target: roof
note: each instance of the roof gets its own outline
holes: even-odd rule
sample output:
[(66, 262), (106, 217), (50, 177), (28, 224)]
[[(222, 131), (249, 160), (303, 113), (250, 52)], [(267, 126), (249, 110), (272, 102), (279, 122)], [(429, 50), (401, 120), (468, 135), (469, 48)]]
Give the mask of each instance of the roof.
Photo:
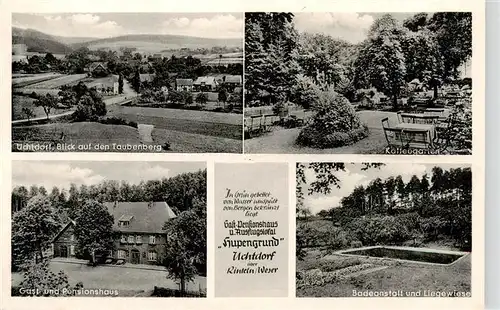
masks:
[(143, 82), (152, 82), (154, 79), (155, 74), (140, 74), (140, 81)]
[[(112, 214), (115, 220), (113, 227), (114, 230), (122, 232), (131, 232), (154, 233), (162, 233), (164, 224), (169, 220), (176, 217), (175, 213), (171, 209), (166, 202), (116, 202), (104, 203), (110, 214)], [(118, 223), (120, 220), (125, 221), (129, 220), (130, 224), (127, 226), (122, 226), (118, 227)]]
[(241, 84), (242, 82), (242, 77), (239, 75), (226, 75), (225, 78), (225, 82), (228, 83), (236, 83)]
[(193, 84), (197, 85), (206, 84), (216, 84), (217, 82), (215, 77), (211, 76), (201, 76), (203, 77), (198, 77), (194, 82)]
[(176, 79), (176, 84), (179, 86), (192, 86), (193, 84), (193, 80), (191, 79)]
[(71, 219), (69, 219), (68, 223), (64, 226), (63, 227), (52, 240), (52, 242), (55, 242), (66, 229), (71, 225), (75, 226), (75, 221)]
[(101, 67), (104, 69), (106, 69), (106, 67), (104, 63), (100, 62), (92, 62), (89, 66), (89, 70), (92, 71), (96, 69), (96, 68), (100, 66)]

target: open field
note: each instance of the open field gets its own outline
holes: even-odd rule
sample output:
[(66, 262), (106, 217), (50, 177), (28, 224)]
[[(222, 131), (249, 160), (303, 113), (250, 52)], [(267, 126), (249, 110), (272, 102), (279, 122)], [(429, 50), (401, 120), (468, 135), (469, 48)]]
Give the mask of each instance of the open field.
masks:
[(108, 116), (114, 116), (139, 123), (155, 125), (155, 128), (164, 129), (224, 138), (236, 139), (241, 142), (242, 136), (242, 117), (238, 114), (221, 113), (201, 111), (159, 108), (127, 107), (114, 107), (109, 107)]
[(170, 144), (170, 152), (179, 153), (242, 153), (242, 140), (241, 140), (197, 134), (180, 131), (161, 129), (154, 128), (152, 133), (153, 141), (159, 144), (163, 144), (167, 142)]
[(93, 149), (79, 151), (97, 151), (93, 146), (106, 145), (110, 146), (114, 143), (122, 145), (125, 144), (138, 145), (142, 144), (138, 133), (137, 129), (129, 126), (119, 125), (107, 125), (91, 122), (80, 122), (76, 123), (54, 123), (36, 126), (22, 127), (12, 127), (12, 141), (24, 140), (22, 138), (28, 135), (27, 141), (36, 143), (38, 141), (43, 142), (50, 138), (55, 139), (59, 138), (62, 132), (65, 135), (64, 143), (79, 145), (91, 145)]
[(62, 76), (62, 74), (56, 73), (43, 73), (41, 74), (34, 74), (13, 76), (12, 81), (12, 85), (15, 87), (23, 87), (43, 82), (44, 81), (48, 81)]
[(39, 89), (56, 89), (62, 86), (76, 82), (83, 79), (88, 75), (85, 74), (74, 74), (70, 75), (65, 75), (57, 77), (56, 78), (45, 81), (31, 85), (30, 88)]
[(296, 297), (351, 297), (354, 291), (371, 291), (384, 292), (400, 290), (404, 292), (421, 292), (423, 297), (424, 291), (441, 292), (471, 292), (471, 255), (466, 256), (451, 266), (429, 265), (416, 263), (395, 261), (390, 259), (382, 260), (367, 258), (356, 258), (337, 255), (330, 255), (317, 259), (318, 251), (310, 251), (305, 260), (297, 262), (297, 271), (328, 268), (328, 271), (337, 270), (363, 264), (371, 264), (374, 268), (386, 266), (388, 268), (364, 274), (362, 273), (349, 277), (338, 279), (331, 283), (298, 288)]
[[(25, 96), (18, 96), (14, 95), (12, 98), (12, 120), (18, 120), (27, 118), (25, 114), (22, 111), (23, 108), (31, 108), (35, 115), (31, 118), (46, 117), (46, 115), (42, 107), (35, 107), (33, 103), (36, 100)], [(54, 115), (66, 112), (72, 109), (52, 109), (49, 115)]]
[[(173, 289), (179, 289), (179, 285), (172, 280), (167, 278), (167, 272), (154, 269), (149, 270), (122, 266), (99, 266), (93, 267), (78, 263), (70, 263), (55, 261), (50, 262), (50, 268), (52, 272), (56, 273), (62, 270), (67, 274), (70, 285), (75, 286), (78, 282), (82, 282), (85, 289), (115, 289), (119, 291), (119, 295), (123, 291), (152, 291), (155, 286), (163, 287)], [(199, 287), (206, 289), (206, 277), (196, 277), (194, 281), (187, 284), (188, 290), (198, 291)], [(12, 286), (18, 286), (22, 280), (22, 275), (18, 273), (12, 273)]]

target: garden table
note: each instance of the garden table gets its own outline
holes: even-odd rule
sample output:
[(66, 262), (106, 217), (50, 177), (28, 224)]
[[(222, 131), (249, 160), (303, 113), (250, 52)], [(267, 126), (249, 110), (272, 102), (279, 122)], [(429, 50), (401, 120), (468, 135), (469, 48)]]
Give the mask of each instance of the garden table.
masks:
[(400, 115), (403, 123), (410, 123), (431, 124), (435, 124), (439, 120), (439, 116), (435, 115), (430, 115), (414, 113), (401, 113)]
[(421, 130), (426, 131), (430, 134), (431, 141), (434, 140), (436, 134), (435, 125), (431, 124), (408, 123), (407, 123), (400, 123), (394, 126), (396, 128), (405, 130), (407, 133), (412, 131), (413, 130)]

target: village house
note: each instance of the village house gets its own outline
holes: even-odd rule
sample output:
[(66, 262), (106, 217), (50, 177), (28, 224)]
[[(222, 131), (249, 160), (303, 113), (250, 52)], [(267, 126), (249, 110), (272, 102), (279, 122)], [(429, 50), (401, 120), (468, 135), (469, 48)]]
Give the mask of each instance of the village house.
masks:
[(227, 91), (232, 92), (233, 92), (236, 87), (238, 87), (242, 86), (242, 76), (238, 75), (226, 75), (221, 79), (223, 80), (222, 82)]
[(113, 75), (105, 78), (97, 79), (85, 84), (89, 88), (95, 88), (100, 94), (105, 95), (118, 95), (119, 93), (119, 78)]
[[(110, 254), (111, 258), (124, 260), (126, 263), (137, 264), (160, 264), (165, 254), (166, 238), (163, 228), (166, 222), (176, 217), (175, 213), (171, 209), (166, 202), (112, 202), (110, 203), (105, 203), (109, 213), (114, 216), (114, 222), (113, 229), (116, 236), (113, 243), (113, 249)], [(75, 221), (70, 220), (61, 230), (52, 241), (52, 252), (54, 257), (76, 258), (79, 254), (77, 247), (77, 243), (74, 233)]]
[(92, 76), (96, 77), (99, 76), (106, 76), (108, 73), (107, 67), (104, 63), (100, 62), (93, 62), (91, 63), (90, 63), (86, 71)]
[(193, 80), (191, 79), (176, 79), (175, 82), (175, 89), (178, 91), (192, 91), (193, 89)]
[(193, 83), (194, 92), (195, 91), (216, 91), (218, 84), (218, 83), (215, 77), (211, 76), (201, 76), (203, 77), (198, 77)]

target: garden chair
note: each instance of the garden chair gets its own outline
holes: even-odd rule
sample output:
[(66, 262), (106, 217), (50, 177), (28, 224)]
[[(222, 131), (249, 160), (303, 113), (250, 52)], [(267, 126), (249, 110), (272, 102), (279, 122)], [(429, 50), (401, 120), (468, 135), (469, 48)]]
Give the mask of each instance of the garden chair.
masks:
[(263, 124), (263, 130), (267, 132), (272, 131), (273, 127), (274, 128), (276, 121), (277, 118), (280, 118), (276, 115), (272, 114), (265, 114), (267, 115), (263, 115), (262, 126)]
[(388, 117), (381, 119), (382, 126), (384, 133), (385, 137), (389, 147), (404, 147), (403, 130), (398, 128), (394, 128), (390, 126)]
[(433, 148), (433, 142), (431, 138), (430, 132), (428, 130), (418, 129), (412, 129), (408, 128), (403, 130), (403, 136), (404, 144), (405, 148), (428, 149)]

